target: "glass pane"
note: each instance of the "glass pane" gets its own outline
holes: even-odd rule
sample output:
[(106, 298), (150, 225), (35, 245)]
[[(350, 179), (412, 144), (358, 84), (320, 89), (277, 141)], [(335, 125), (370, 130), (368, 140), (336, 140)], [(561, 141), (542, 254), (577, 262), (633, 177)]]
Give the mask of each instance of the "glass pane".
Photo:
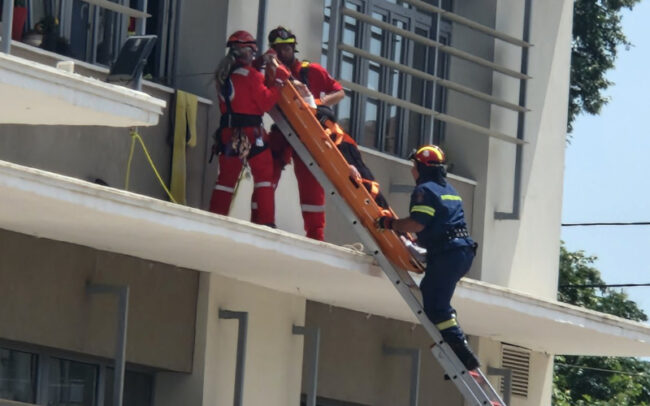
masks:
[(31, 403), (35, 403), (36, 391), (37, 355), (33, 354), (5, 349), (0, 348), (0, 398), (16, 401)]
[[(385, 38), (385, 32), (380, 28), (370, 24), (370, 43), (369, 50), (372, 54), (381, 56), (383, 54)], [(386, 16), (376, 12), (372, 12), (372, 17), (377, 20), (384, 22), (386, 21)]]
[(98, 367), (95, 365), (55, 358), (51, 358), (49, 369), (48, 394), (48, 406), (92, 406), (96, 405), (97, 395), (97, 385)]
[[(153, 379), (152, 375), (145, 373), (135, 372), (127, 370), (125, 374), (123, 398), (123, 406), (150, 406), (152, 401)], [(114, 368), (107, 368), (104, 405), (109, 406), (113, 405)]]
[(367, 85), (368, 88), (374, 90), (379, 90), (380, 84), (380, 78), (381, 66), (378, 64), (373, 62), (369, 62), (369, 67)]
[(375, 148), (377, 144), (377, 131), (378, 109), (379, 102), (375, 99), (367, 99), (365, 106), (365, 121), (363, 127), (363, 132), (360, 144), (364, 146)]
[(398, 113), (400, 109), (393, 105), (388, 105), (385, 126), (385, 130), (384, 151), (389, 153), (396, 154), (397, 152), (397, 129), (399, 124), (399, 120)]
[(110, 66), (117, 56), (119, 50), (117, 42), (119, 35), (119, 14), (111, 11), (110, 10), (100, 9), (99, 13), (99, 17), (97, 21), (98, 26), (97, 31), (96, 62), (103, 65)]
[(350, 120), (351, 100), (351, 96), (350, 92), (346, 92), (346, 95), (343, 100), (337, 104), (336, 109), (337, 107), (337, 112), (338, 124), (348, 133), (350, 133)]
[(351, 54), (346, 52), (342, 52), (342, 56), (340, 70), (340, 78), (349, 81), (353, 81), (354, 67), (354, 58)]

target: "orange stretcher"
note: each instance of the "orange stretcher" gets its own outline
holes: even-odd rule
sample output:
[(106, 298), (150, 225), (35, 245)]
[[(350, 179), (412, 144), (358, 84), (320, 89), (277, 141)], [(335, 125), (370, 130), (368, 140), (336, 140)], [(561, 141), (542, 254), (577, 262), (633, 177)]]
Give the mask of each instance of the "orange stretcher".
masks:
[(420, 273), (424, 271), (424, 265), (414, 258), (396, 233), (390, 230), (380, 230), (375, 227), (375, 220), (383, 215), (391, 215), (398, 218), (392, 210), (386, 210), (377, 205), (371, 195), (359, 179), (355, 179), (350, 176), (349, 165), (330, 137), (330, 131), (323, 128), (314, 114), (313, 109), (308, 106), (293, 85), (288, 81), (283, 87), (277, 106), (287, 121), (325, 175), (330, 181), (339, 194), (352, 210), (362, 224), (370, 233), (383, 253), (394, 266), (404, 270)]

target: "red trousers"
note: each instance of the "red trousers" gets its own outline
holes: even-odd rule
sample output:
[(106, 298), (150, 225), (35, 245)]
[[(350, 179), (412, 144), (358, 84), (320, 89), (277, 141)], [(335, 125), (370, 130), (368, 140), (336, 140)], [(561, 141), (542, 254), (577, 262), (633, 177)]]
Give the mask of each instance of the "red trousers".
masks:
[[(256, 208), (255, 212), (251, 217), (251, 221), (263, 225), (275, 226), (275, 214), (273, 176), (273, 161), (270, 149), (266, 146), (247, 159), (254, 181), (254, 189), (251, 206)], [(219, 155), (219, 174), (215, 185), (210, 204), (210, 211), (218, 214), (229, 215), (232, 198), (243, 166), (242, 160), (237, 156), (226, 152)], [(222, 134), (222, 141), (226, 144), (230, 141), (228, 133)]]
[(288, 165), (293, 155), (294, 169), (298, 184), (300, 202), (306, 237), (322, 241), (324, 240), (325, 217), (325, 195), (322, 187), (311, 173), (308, 168), (292, 149), (282, 134), (276, 127), (272, 127), (269, 136), (270, 149), (273, 156), (273, 182), (274, 188), (276, 188), (280, 178), (282, 170), (287, 163)]

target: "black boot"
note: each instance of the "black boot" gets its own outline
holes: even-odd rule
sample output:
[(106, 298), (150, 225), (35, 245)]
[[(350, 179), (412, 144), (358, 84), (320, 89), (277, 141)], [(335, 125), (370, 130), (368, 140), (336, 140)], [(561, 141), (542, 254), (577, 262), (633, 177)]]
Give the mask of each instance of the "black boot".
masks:
[(470, 371), (480, 367), (480, 364), (478, 359), (469, 346), (466, 339), (455, 336), (451, 336), (449, 337), (444, 337), (446, 342), (451, 348), (460, 360), (463, 365)]

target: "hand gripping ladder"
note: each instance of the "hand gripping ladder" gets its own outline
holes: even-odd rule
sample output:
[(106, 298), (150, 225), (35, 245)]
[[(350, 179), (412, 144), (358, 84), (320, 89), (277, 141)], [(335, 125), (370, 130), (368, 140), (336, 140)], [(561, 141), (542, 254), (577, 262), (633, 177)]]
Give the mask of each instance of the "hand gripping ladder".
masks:
[[(424, 313), (422, 305), (416, 293), (419, 289), (407, 271), (394, 266), (384, 254), (364, 223), (358, 218), (331, 181), (321, 169), (301, 140), (314, 135), (307, 133), (305, 123), (317, 124), (323, 134), (318, 134), (319, 137), (327, 137), (314, 115), (289, 82), (282, 88), (280, 101), (269, 113), (287, 140), (324, 188), (327, 195), (333, 198), (338, 207), (351, 224), (365, 246), (373, 254), (379, 265), (409, 306), (426, 331), (434, 341), (431, 351), (448, 376), (471, 406), (506, 406), (479, 368), (468, 372), (453, 351), (443, 339), (439, 331)], [(339, 159), (344, 158), (336, 151)]]

